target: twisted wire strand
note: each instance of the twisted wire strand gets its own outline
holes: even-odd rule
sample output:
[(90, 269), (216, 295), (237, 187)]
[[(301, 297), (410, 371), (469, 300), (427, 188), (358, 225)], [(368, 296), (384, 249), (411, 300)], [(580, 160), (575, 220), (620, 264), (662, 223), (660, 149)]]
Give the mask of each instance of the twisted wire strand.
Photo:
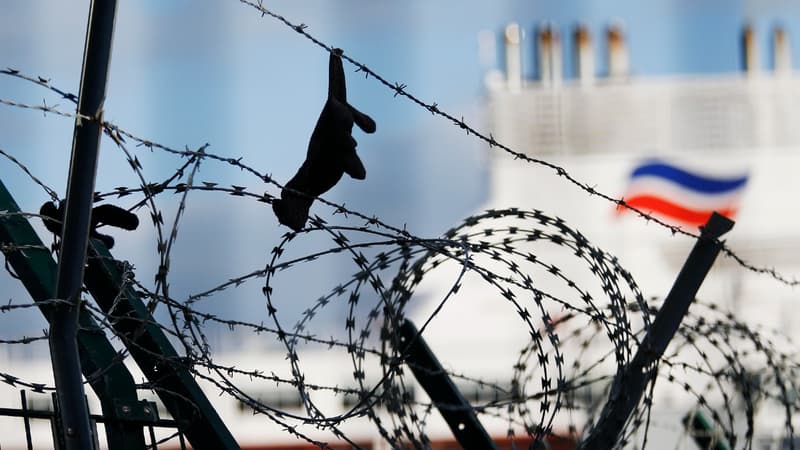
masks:
[[(488, 144), (490, 149), (498, 149), (512, 156), (514, 159), (541, 166), (551, 170), (555, 173), (591, 196), (597, 196), (613, 204), (619, 208), (625, 208), (646, 221), (655, 223), (671, 232), (672, 236), (678, 234), (697, 239), (701, 238), (699, 234), (690, 232), (678, 226), (672, 225), (646, 212), (627, 203), (624, 198), (618, 198), (597, 190), (594, 186), (575, 177), (563, 167), (545, 160), (532, 157), (499, 142), (490, 134), (483, 133), (474, 126), (467, 123), (463, 117), (459, 118), (439, 108), (438, 103), (425, 101), (409, 92), (405, 83), (391, 82), (362, 63), (342, 52), (341, 57), (355, 66), (357, 72), (363, 72), (366, 78), (372, 78), (393, 92), (395, 96), (403, 97), (434, 115), (441, 117), (467, 134)], [(297, 24), (264, 6), (263, 1), (239, 0), (239, 2), (257, 10), (263, 16), (268, 16), (280, 22), (327, 52), (333, 52), (333, 46), (327, 44), (310, 33), (306, 24), (302, 23)], [(800, 280), (795, 276), (790, 278), (769, 267), (761, 267), (748, 263), (723, 242), (723, 254), (732, 258), (741, 266), (751, 271), (769, 276), (782, 283), (792, 287), (800, 285)]]
[[(414, 382), (402, 368), (408, 363), (398, 343), (397, 328), (420, 298), (419, 289), (440, 272), (454, 267), (455, 272), (435, 293), (434, 309), (424, 317), (419, 336), (446, 316), (445, 306), (457, 304), (475, 283), (489, 288), (492, 300), (510, 308), (527, 337), (509, 363), (509, 383), (454, 369), (446, 369), (451, 378), (480, 392), (490, 390), (493, 400), (475, 400), (468, 406), (483, 418), (505, 420), (508, 437), (537, 441), (561, 434), (563, 417), (568, 416), (567, 434), (574, 437), (588, 430), (602, 403), (579, 398), (588, 389), (606, 398), (615, 375), (630, 361), (657, 308), (645, 302), (631, 274), (614, 257), (591, 244), (587, 238), (560, 219), (539, 211), (512, 208), (479, 213), (436, 239), (426, 239), (372, 217), (317, 198), (344, 216), (335, 226), (316, 216), (303, 231), (285, 233), (265, 259), (265, 265), (191, 294), (167, 289), (172, 251), (190, 195), (224, 195), (258, 203), (270, 203), (275, 196), (255, 193), (249, 187), (194, 180), (200, 164), (234, 166), (281, 190), (283, 186), (241, 160), (209, 153), (207, 147), (179, 150), (135, 136), (112, 123), (103, 122), (104, 132), (124, 154), (141, 185), (97, 193), (98, 200), (141, 195), (131, 210), (146, 206), (156, 231), (159, 265), (152, 288), (137, 279), (134, 267), (123, 263), (123, 288), (129, 287), (154, 305), (164, 304), (170, 321), (142, 321), (143, 325), (157, 326), (183, 347), (183, 357), (168, 362), (181, 365), (196, 377), (263, 416), (290, 435), (322, 448), (332, 447), (316, 437), (319, 431), (359, 447), (343, 428), (352, 421), (367, 420), (392, 448), (430, 445), (428, 430), (436, 419), (434, 408), (462, 408), (415, 399)], [(763, 403), (783, 410), (786, 436), (793, 436), (798, 386), (796, 355), (785, 352), (786, 344), (714, 307), (692, 309), (671, 348), (652, 370), (649, 389), (626, 425), (619, 447), (638, 440), (647, 445), (653, 407), (660, 397), (656, 387), (666, 384), (681, 389), (698, 407), (709, 412), (728, 440), (752, 449), (758, 409)], [(309, 306), (296, 317), (286, 317), (278, 301), (277, 278), (291, 270), (313, 270), (312, 262), (324, 258), (343, 258), (354, 264), (351, 278), (342, 280), (318, 298), (302, 299)], [(244, 333), (262, 335), (286, 350), (288, 375), (221, 363), (206, 331), (213, 325)], [(256, 279), (263, 279), (264, 313), (272, 325), (207, 313), (201, 307), (227, 290), (242, 288)], [(352, 370), (351, 385), (341, 386), (313, 380), (301, 361), (319, 348), (344, 352)], [(171, 175), (154, 183), (126, 140), (140, 147), (162, 151), (182, 158)], [(249, 391), (242, 379), (290, 388), (299, 394), (302, 412), (276, 406)], [(327, 308), (346, 303), (342, 337), (321, 338), (315, 334), (315, 321)], [(164, 192), (181, 194), (173, 221), (167, 225), (156, 198)], [(83, 302), (103, 333), (113, 338), (111, 323), (121, 318)], [(299, 256), (287, 256), (289, 247), (304, 237), (321, 237), (327, 243)], [(0, 380), (11, 387), (43, 392), (54, 388), (0, 372)], [(395, 91), (478, 136), (470, 126), (413, 97), (399, 84)], [(87, 120), (45, 104), (40, 106), (2, 100), (4, 105)], [(321, 398), (326, 395), (357, 400), (342, 412), (327, 412)], [(8, 69), (0, 73), (36, 83), (71, 101), (74, 96), (54, 88), (47, 79), (33, 78)], [(9, 152), (0, 152), (53, 198), (55, 194)], [(43, 246), (3, 244), (2, 253), (49, 250)], [(117, 365), (129, 364), (129, 353), (121, 350), (111, 364), (91, 376), (98, 377)], [(45, 337), (21, 337), (0, 342), (7, 345), (34, 345)], [(9, 302), (0, 313), (14, 314), (38, 304)], [(737, 262), (742, 266), (788, 284), (778, 273)], [(279, 16), (274, 16), (324, 48), (330, 48)], [(38, 214), (0, 212), (0, 221), (21, 215), (33, 218)], [(360, 70), (393, 87), (364, 66), (344, 56)], [(569, 257), (570, 264), (548, 259), (555, 254)], [(153, 383), (141, 383), (140, 390), (161, 390)], [(513, 153), (493, 140), (479, 135), (492, 145)], [(531, 159), (560, 173), (561, 167)], [(744, 434), (736, 427), (744, 415)], [(568, 181), (587, 187), (564, 172)], [(688, 381), (699, 378), (707, 382), (704, 386)], [(587, 192), (614, 201), (590, 188)], [(752, 382), (754, 375), (761, 377), (759, 386)], [(239, 0), (263, 10), (263, 5)]]

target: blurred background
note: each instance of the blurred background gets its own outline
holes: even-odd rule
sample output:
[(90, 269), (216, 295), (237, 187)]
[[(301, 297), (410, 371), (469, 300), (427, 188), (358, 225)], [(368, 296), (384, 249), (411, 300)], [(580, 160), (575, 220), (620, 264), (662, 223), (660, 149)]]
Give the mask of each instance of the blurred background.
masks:
[[(800, 7), (789, 1), (704, 0), (612, 1), (425, 1), (385, 2), (308, 0), (302, 2), (283, 0), (264, 5), (292, 22), (306, 24), (310, 33), (361, 62), (391, 82), (404, 83), (407, 91), (488, 133), (484, 76), (504, 63), (501, 32), (508, 22), (517, 22), (527, 31), (548, 20), (561, 34), (564, 51), (574, 45), (572, 30), (580, 21), (597, 37), (611, 24), (620, 24), (627, 36), (631, 75), (648, 77), (734, 73), (742, 70), (740, 33), (745, 22), (758, 29), (759, 65), (772, 66), (768, 30), (779, 24), (791, 33), (800, 28)], [(208, 152), (238, 159), (286, 183), (303, 161), (309, 137), (326, 96), (327, 53), (285, 25), (238, 1), (151, 0), (119, 3), (104, 118), (140, 136), (171, 147), (196, 149), (208, 142)], [(481, 207), (489, 197), (488, 148), (484, 144), (346, 65), (350, 103), (372, 116), (379, 126), (374, 136), (354, 131), (368, 176), (364, 182), (345, 178), (324, 197), (423, 237), (435, 237)], [(267, 265), (271, 249), (287, 229), (279, 226), (269, 206), (210, 193), (191, 194), (173, 254), (171, 281), (173, 296), (184, 297)], [(44, 78), (62, 90), (77, 93), (89, 2), (5, 2), (0, 20), (0, 65)], [(73, 120), (4, 106), (0, 110), (0, 148), (13, 155), (63, 197), (65, 193)], [(135, 264), (140, 280), (151, 280), (157, 266), (156, 240), (143, 209), (141, 228), (133, 233), (110, 232), (118, 239), (114, 254)], [(121, 154), (107, 138), (102, 146), (96, 184), (98, 192), (140, 185)], [(236, 290), (216, 296), (204, 306), (212, 312), (251, 318), (264, 314), (264, 303), (257, 286), (251, 292)], [(47, 195), (6, 159), (0, 159), (0, 176), (25, 211), (37, 211)], [(0, 79), (0, 97), (25, 103), (55, 105), (69, 112), (73, 105), (32, 84), (6, 76)], [(250, 191), (278, 194), (277, 190), (242, 171), (211, 164), (201, 167), (198, 180), (246, 186)], [(167, 178), (184, 160), (138, 147), (135, 151), (151, 181)], [(314, 269), (312, 285), (329, 287), (354, 269), (322, 262)], [(289, 317), (305, 307), (306, 276), (286, 276), (283, 281), (294, 290), (285, 308)], [(1, 334), (18, 335), (21, 329), (43, 329), (45, 323), (31, 310), (28, 319), (3, 322)], [(6, 299), (28, 299), (18, 283), (3, 272), (0, 281)], [(166, 217), (174, 217), (178, 196), (158, 198)], [(567, 80), (577, 77), (574, 60), (565, 53), (562, 73)], [(331, 208), (316, 203), (311, 212), (335, 221)], [(522, 58), (523, 75), (534, 76), (533, 58)], [(596, 57), (597, 75), (609, 71), (604, 58)], [(605, 40), (597, 38), (596, 55), (605, 52)], [(790, 50), (797, 61), (800, 44)], [(541, 168), (532, 168), (529, 177), (536, 177)], [(134, 202), (127, 197), (118, 203), (127, 206)]]
[[(566, 168), (577, 180), (616, 198), (629, 194), (631, 171), (642, 158), (669, 157), (700, 170), (722, 169), (747, 178), (731, 246), (747, 261), (791, 275), (800, 271), (798, 252), (800, 133), (794, 125), (800, 118), (800, 85), (790, 62), (800, 60), (800, 4), (787, 0), (562, 0), (452, 1), (274, 0), (263, 5), (295, 24), (305, 24), (309, 33), (413, 95), (520, 152)], [(237, 0), (143, 0), (119, 2), (104, 119), (146, 140), (177, 149), (199, 149), (241, 162), (285, 184), (304, 161), (309, 138), (327, 95), (328, 52), (284, 24)], [(546, 166), (515, 161), (449, 122), (345, 64), (349, 102), (376, 120), (376, 134), (353, 133), (368, 176), (363, 182), (344, 177), (324, 198), (423, 238), (435, 238), (485, 208), (539, 208), (582, 232), (594, 244), (617, 255), (632, 272), (646, 298), (665, 295), (694, 240), (614, 210), (614, 204), (582, 191)], [(180, 302), (242, 276), (265, 269), (288, 228), (279, 225), (269, 205), (219, 192), (191, 191), (170, 256), (170, 295)], [(0, 16), (0, 68), (15, 69), (77, 95), (89, 2), (29, 1), (4, 2)], [(426, 329), (426, 338), (443, 358), (468, 374), (506, 382), (521, 347), (529, 344), (529, 329), (520, 326), (518, 312), (496, 306), (500, 296), (473, 272), (474, 278)], [(348, 255), (327, 255), (281, 271), (268, 283), (284, 330), (305, 319), (304, 310), (318, 306), (309, 334), (344, 341), (348, 307), (346, 296), (324, 297), (359, 270)], [(74, 120), (52, 113), (0, 104), (0, 148), (64, 198)], [(792, 318), (797, 291), (726, 259), (716, 265), (702, 297), (733, 308), (741, 318), (799, 335)], [(208, 322), (204, 329), (216, 357), (238, 367), (288, 372), (278, 339)], [(223, 319), (271, 326), (261, 277), (196, 300), (191, 307)], [(133, 263), (137, 280), (150, 289), (159, 264), (158, 237), (146, 207), (136, 210), (142, 225), (134, 232), (103, 229), (116, 239), (113, 256)], [(95, 190), (105, 193), (142, 184), (118, 146), (103, 137)], [(224, 162), (204, 160), (193, 180), (278, 196), (278, 188)], [(74, 105), (38, 85), (0, 74), (0, 100), (73, 111)], [(0, 178), (25, 212), (36, 212), (49, 195), (8, 158), (0, 157)], [(607, 300), (606, 284), (574, 261), (577, 253), (558, 249), (536, 253), (569, 274), (552, 282), (556, 293), (572, 275), (580, 288), (595, 289), (600, 305)], [(327, 385), (352, 383), (343, 348), (311, 351), (308, 373)], [(161, 182), (187, 160), (128, 141), (147, 182)], [(38, 311), (29, 308), (0, 313), (0, 339), (39, 335), (48, 327)], [(409, 317), (430, 318), (461, 267), (427, 277)], [(246, 441), (264, 440), (264, 427), (238, 402), (224, 396), (217, 403)], [(330, 238), (320, 232), (297, 236), (282, 261), (335, 247)], [(45, 368), (48, 348), (43, 340), (33, 345), (0, 345), (5, 361), (35, 360)], [(0, 305), (28, 303), (30, 297), (8, 271), (0, 271)], [(167, 191), (154, 197), (169, 232), (176, 217), (181, 196)], [(364, 225), (317, 201), (310, 211), (334, 225)], [(380, 301), (365, 294), (355, 315), (367, 333), (376, 321), (361, 321)], [(592, 40), (585, 60), (576, 54), (579, 24)], [(689, 407), (667, 401), (676, 417), (664, 421), (672, 433)], [(18, 366), (23, 375), (49, 380), (49, 370)], [(132, 194), (109, 202), (129, 208), (142, 198)], [(558, 317), (565, 308), (552, 305), (541, 308), (542, 316)], [(35, 217), (31, 221), (46, 243), (53, 238)], [(537, 289), (552, 281), (540, 266)], [(166, 327), (171, 323), (162, 306), (155, 315)], [(544, 58), (544, 30), (549, 34), (550, 56)], [(767, 421), (779, 429), (784, 420), (769, 416)], [(492, 433), (503, 435), (507, 426), (498, 422)], [(442, 423), (432, 435), (450, 436)], [(601, 351), (589, 356), (612, 363)], [(271, 383), (260, 392), (278, 395)], [(785, 40), (777, 51), (778, 29)], [(287, 436), (277, 425), (273, 436)], [(394, 274), (381, 273), (387, 283)]]

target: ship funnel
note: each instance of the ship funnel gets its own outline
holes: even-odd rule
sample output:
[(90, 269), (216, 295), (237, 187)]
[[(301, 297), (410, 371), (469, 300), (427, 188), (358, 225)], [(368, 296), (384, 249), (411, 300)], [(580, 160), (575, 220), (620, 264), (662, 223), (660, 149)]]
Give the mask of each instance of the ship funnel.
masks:
[(773, 30), (772, 39), (773, 49), (773, 67), (775, 75), (788, 75), (792, 70), (791, 47), (788, 34), (782, 26), (776, 26)]
[(630, 71), (629, 62), (629, 57), (627, 45), (622, 27), (617, 24), (610, 24), (606, 31), (606, 35), (608, 48), (608, 77), (614, 79), (623, 79), (628, 77)]
[(518, 24), (513, 23), (506, 26), (504, 34), (505, 39), (505, 56), (506, 78), (508, 89), (512, 91), (518, 91), (521, 89), (522, 79), (521, 45), (522, 37), (522, 32)]
[(578, 79), (581, 84), (586, 85), (593, 83), (595, 76), (595, 60), (594, 51), (591, 40), (591, 35), (588, 28), (585, 24), (578, 24), (574, 31), (575, 53), (574, 52), (575, 62), (575, 72)]
[(752, 25), (748, 24), (744, 28), (742, 34), (742, 52), (743, 70), (748, 75), (753, 75), (757, 73), (759, 69), (759, 59), (758, 48), (756, 40), (755, 31)]
[(562, 63), (560, 37), (557, 29), (553, 26), (549, 24), (544, 24), (537, 29), (536, 48), (539, 77), (542, 83), (546, 85), (551, 85), (560, 84), (562, 77)]

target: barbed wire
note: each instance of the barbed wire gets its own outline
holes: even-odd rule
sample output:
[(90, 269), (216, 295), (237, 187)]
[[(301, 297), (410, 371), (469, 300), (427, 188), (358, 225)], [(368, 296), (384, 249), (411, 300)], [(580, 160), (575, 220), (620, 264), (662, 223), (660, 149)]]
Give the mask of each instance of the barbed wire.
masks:
[[(295, 356), (289, 359), (295, 363), (300, 360), (302, 342), (346, 349), (356, 362), (355, 379), (363, 383), (357, 389), (307, 382), (308, 374), (298, 364), (289, 378), (215, 363), (212, 353), (204, 342), (196, 342), (192, 348), (198, 354), (186, 366), (199, 378), (206, 380), (284, 427), (286, 431), (323, 448), (331, 448), (325, 443), (299, 432), (295, 421), (328, 430), (340, 438), (347, 438), (347, 433), (338, 428), (340, 424), (364, 414), (376, 421), (388, 412), (393, 419), (392, 425), (381, 428), (381, 434), (397, 449), (406, 441), (430, 442), (424, 433), (434, 405), (408, 397), (410, 383), (398, 369), (404, 358), (392, 349), (390, 328), (411, 300), (416, 286), (449, 262), (463, 268), (497, 289), (497, 297), (512, 303), (522, 318), (527, 308), (521, 301), (522, 291), (531, 293), (535, 303), (549, 300), (564, 309), (577, 303), (535, 288), (527, 282), (533, 272), (502, 256), (520, 258), (571, 287), (577, 297), (588, 298), (580, 285), (542, 259), (543, 252), (522, 252), (519, 247), (524, 243), (538, 243), (564, 249), (570, 254), (609, 266), (606, 271), (598, 271), (604, 284), (612, 279), (633, 281), (616, 261), (590, 245), (586, 239), (557, 219), (551, 218), (538, 211), (490, 211), (465, 221), (465, 225), (446, 233), (453, 245), (449, 252), (431, 250), (430, 244), (412, 249), (409, 240), (402, 245), (386, 240), (351, 243), (350, 234), (370, 234), (370, 230), (362, 227), (327, 227), (318, 222), (299, 234), (326, 233), (337, 243), (330, 251), (314, 252), (307, 260), (349, 251), (358, 271), (350, 282), (340, 284), (307, 311), (313, 311), (331, 305), (333, 297), (367, 298), (360, 290), (370, 288), (377, 306), (366, 317), (376, 320), (377, 316), (391, 312), (395, 320), (384, 320), (381, 349), (367, 346), (365, 340), (354, 339), (352, 335), (368, 336), (368, 327), (350, 335), (346, 341), (314, 339), (308, 336), (253, 324), (246, 324), (278, 337)], [(615, 370), (598, 374), (605, 357), (586, 349), (598, 345), (601, 334), (612, 342), (607, 351), (617, 357), (617, 369), (625, 364), (631, 352), (625, 351), (622, 338), (640, 336), (612, 304), (603, 308), (573, 308), (559, 319), (550, 319), (546, 309), (540, 313), (543, 322), (534, 330), (543, 336), (527, 342), (514, 365), (513, 385), (521, 386), (515, 390), (492, 381), (453, 373), (454, 377), (492, 389), (499, 400), (474, 405), (481, 416), (507, 418), (510, 436), (545, 436), (554, 434), (549, 425), (564, 405), (555, 398), (573, 396), (581, 389), (598, 385), (601, 392), (606, 388)], [(301, 389), (310, 405), (321, 391), (362, 399), (358, 407), (345, 414), (330, 416), (317, 407), (308, 417), (277, 408), (250, 395), (237, 384), (236, 375), (260, 379)], [(676, 361), (682, 353), (678, 351), (661, 362), (673, 372), (661, 376), (678, 383), (681, 378), (673, 373), (679, 369), (741, 385), (741, 380), (723, 372), (697, 369), (693, 365)], [(710, 331), (699, 327), (708, 321), (706, 311), (698, 313), (697, 325), (688, 324), (687, 340), (726, 332), (720, 340), (732, 339), (731, 330), (743, 330), (743, 324), (730, 324), (728, 316)], [(203, 323), (207, 319), (238, 326), (242, 323), (208, 315), (185, 306), (197, 302), (179, 302), (153, 290), (147, 295), (190, 313), (181, 315), (191, 327)], [(364, 384), (368, 354), (388, 365), (381, 371), (382, 381), (373, 385)], [(305, 268), (302, 258), (285, 265), (278, 261), (284, 252), (277, 250), (265, 271), (272, 276), (293, 268)], [(633, 294), (637, 301), (621, 304), (627, 314), (642, 314), (640, 323), (645, 324), (653, 309), (642, 301), (640, 294)], [(733, 399), (721, 388), (727, 415), (726, 437), (737, 435), (730, 425), (736, 410)], [(509, 224), (490, 228), (490, 223), (511, 219), (545, 228), (531, 230)], [(2, 375), (7, 383), (40, 390), (49, 388), (42, 384), (18, 382), (18, 377)], [(568, 364), (561, 349), (571, 344), (582, 351)], [(381, 281), (381, 274), (396, 266), (403, 268), (391, 283)], [(463, 276), (457, 276), (452, 288), (443, 296), (448, 297), (465, 289)], [(684, 382), (688, 392), (702, 405), (710, 403), (704, 395)], [(292, 330), (308, 329), (312, 315), (304, 313)], [(549, 366), (541, 363), (548, 360), (555, 365), (558, 381), (554, 388), (550, 383)], [(363, 255), (363, 251), (374, 246), (389, 248), (370, 258)], [(175, 335), (187, 340), (186, 329), (161, 326)], [(628, 439), (641, 429), (641, 421), (633, 420)], [(355, 312), (348, 313), (346, 328), (354, 331)], [(507, 267), (506, 272), (482, 262), (482, 257)], [(643, 402), (636, 417), (641, 417), (655, 400)], [(298, 235), (289, 232), (278, 249), (284, 248)], [(537, 416), (530, 403), (549, 405)], [(787, 395), (767, 395), (767, 399), (788, 401)], [(764, 339), (759, 345), (763, 349), (776, 347)], [(115, 319), (98, 315), (101, 325)], [(782, 371), (778, 358), (772, 358), (772, 366)], [(619, 292), (619, 288), (605, 286), (603, 292)], [(527, 386), (551, 386), (529, 392)], [(722, 416), (711, 412), (715, 422), (722, 423)], [(584, 430), (587, 425), (574, 424), (571, 429)], [(759, 340), (757, 333), (738, 333)], [(575, 323), (580, 319), (586, 320), (591, 326)], [(211, 377), (203, 370), (211, 370), (217, 376)], [(587, 361), (583, 357), (590, 353), (595, 357)], [(590, 263), (592, 270), (602, 265)], [(141, 291), (146, 289), (131, 279)], [(386, 405), (392, 405), (385, 413), (382, 408)], [(574, 324), (572, 330), (561, 329)]]
[(39, 186), (49, 195), (50, 199), (54, 201), (58, 201), (58, 196), (56, 192), (45, 184), (31, 173), (28, 168), (12, 155), (11, 155), (4, 151), (0, 147), (0, 154), (14, 164), (20, 169), (35, 183)]
[[(670, 230), (673, 235), (680, 234), (699, 240), (699, 235), (687, 231), (681, 227), (669, 224), (650, 214), (629, 205), (622, 199), (618, 199), (598, 191), (592, 186), (573, 177), (565, 168), (546, 161), (530, 157), (507, 147), (486, 136), (449, 114), (439, 110), (436, 103), (428, 104), (404, 91), (405, 85), (389, 82), (363, 64), (342, 53), (342, 58), (355, 65), (358, 70), (378, 80), (384, 85), (421, 106), (452, 121), (472, 135), (512, 154), (515, 158), (547, 167), (591, 195), (596, 195), (621, 207), (631, 210), (647, 221), (656, 223)], [(226, 162), (231, 165), (254, 175), (265, 182), (283, 190), (283, 185), (273, 180), (270, 176), (242, 163), (240, 158), (223, 157), (209, 152), (203, 152), (208, 145), (197, 151), (175, 149), (135, 135), (110, 122), (103, 121), (104, 131), (118, 146), (124, 144), (124, 138), (132, 139), (139, 145), (152, 149), (158, 148), (172, 154), (193, 158), (204, 157)], [(759, 266), (748, 262), (722, 241), (722, 252), (742, 267), (752, 272), (768, 276), (783, 284), (793, 287), (800, 284), (796, 276), (790, 277), (771, 267)], [(347, 208), (342, 204), (332, 202), (320, 197), (314, 199), (335, 209), (335, 213), (354, 215), (363, 219), (368, 223), (373, 223), (403, 235), (410, 235), (405, 227), (399, 228), (381, 221), (374, 215), (370, 216)], [(23, 74), (18, 69), (0, 69), (0, 73), (31, 82), (46, 88), (73, 102), (77, 102), (76, 96), (51, 85), (50, 80), (42, 77), (35, 77)], [(331, 51), (332, 47), (323, 43), (305, 31), (307, 27), (303, 25), (293, 25), (287, 19), (264, 8), (260, 2), (257, 4), (244, 0), (239, 1), (259, 9), (264, 9), (262, 13), (281, 21), (327, 51)], [(0, 103), (21, 108), (48, 112), (64, 117), (78, 118), (78, 114), (62, 111), (44, 103), (40, 105), (32, 105), (0, 99)], [(138, 158), (132, 156), (125, 150), (131, 165), (140, 165)], [(159, 184), (143, 183), (142, 189), (159, 189)], [(264, 202), (271, 203), (274, 196), (264, 193), (262, 197)], [(231, 186), (231, 193), (235, 195), (242, 190), (243, 186)], [(81, 117), (82, 120), (95, 120), (90, 117)], [(306, 195), (290, 188), (288, 190), (302, 195)], [(182, 174), (182, 170), (175, 173)]]
[[(490, 149), (499, 149), (513, 157), (514, 159), (541, 166), (551, 170), (555, 173), (591, 196), (596, 196), (614, 204), (618, 208), (625, 208), (646, 221), (655, 223), (670, 231), (672, 235), (680, 234), (699, 240), (700, 235), (662, 220), (645, 211), (628, 204), (623, 198), (618, 198), (600, 191), (593, 185), (583, 181), (574, 176), (565, 168), (559, 165), (539, 158), (535, 158), (501, 143), (490, 134), (479, 131), (477, 127), (466, 122), (463, 117), (459, 118), (441, 109), (436, 102), (427, 102), (409, 92), (405, 83), (391, 82), (364, 64), (342, 52), (341, 58), (353, 64), (358, 72), (364, 73), (366, 78), (371, 77), (387, 88), (393, 91), (395, 96), (403, 97), (434, 115), (441, 117), (467, 134), (488, 144)], [(334, 47), (317, 38), (307, 31), (308, 25), (303, 23), (295, 24), (283, 16), (274, 12), (263, 5), (263, 1), (237, 0), (259, 11), (263, 17), (268, 16), (280, 22), (328, 52), (332, 52)], [(800, 285), (800, 280), (795, 276), (791, 278), (782, 274), (773, 268), (756, 266), (747, 262), (723, 242), (723, 253), (732, 258), (741, 266), (751, 271), (769, 276), (782, 283), (792, 287)]]
[[(191, 194), (235, 196), (263, 207), (276, 197), (248, 187), (194, 179), (201, 164), (235, 167), (278, 189), (285, 188), (268, 175), (235, 158), (216, 155), (205, 145), (195, 150), (173, 148), (137, 136), (112, 123), (103, 122), (104, 133), (123, 154), (140, 184), (96, 193), (96, 201), (124, 198), (134, 202), (128, 210), (146, 209), (151, 219), (159, 261), (152, 284), (143, 282), (131, 264), (120, 262), (122, 280), (115, 304), (129, 288), (153, 307), (163, 305), (169, 320), (141, 319), (141, 326), (156, 326), (183, 350), (177, 359), (152, 353), (134, 340), (113, 333), (113, 322), (127, 318), (104, 311), (86, 301), (81, 303), (99, 327), (85, 332), (102, 333), (117, 344), (129, 347), (87, 381), (129, 361), (131, 347), (189, 371), (198, 379), (276, 425), (287, 434), (322, 448), (333, 448), (319, 433), (361, 448), (348, 427), (353, 422), (367, 421), (391, 448), (429, 448), (438, 419), (435, 409), (460, 409), (464, 406), (435, 403), (417, 394), (417, 385), (404, 368), (410, 365), (397, 329), (408, 317), (421, 324), (417, 338), (430, 336), (461, 307), (465, 312), (490, 305), (503, 329), (490, 329), (491, 314), (470, 320), (467, 314), (457, 316), (461, 326), (504, 348), (493, 348), (504, 360), (508, 380), (498, 380), (454, 359), (446, 373), (472, 395), (469, 408), (488, 423), (501, 422), (509, 439), (520, 444), (558, 438), (577, 440), (589, 432), (617, 376), (629, 364), (660, 302), (646, 301), (630, 273), (617, 260), (559, 218), (538, 210), (494, 209), (472, 216), (439, 238), (427, 239), (373, 217), (317, 197), (341, 216), (335, 225), (315, 216), (304, 230), (285, 233), (265, 257), (264, 265), (190, 293), (168, 288), (174, 265), (174, 245)], [(672, 403), (689, 411), (705, 411), (727, 440), (752, 449), (759, 410), (778, 409), (785, 420), (783, 436), (793, 436), (798, 384), (796, 355), (787, 353), (792, 344), (746, 324), (710, 305), (691, 310), (676, 340), (651, 374), (650, 385), (620, 437), (620, 448), (638, 442), (645, 446), (652, 428), (651, 413), (665, 393), (680, 399)], [(240, 333), (262, 337), (286, 354), (283, 369), (264, 370), (264, 361), (224, 363), (207, 332), (211, 323), (235, 337)], [(300, 298), (282, 289), (280, 278), (300, 271), (300, 278), (314, 276), (314, 262), (329, 259), (340, 265), (353, 264), (350, 277), (320, 288), (323, 294)], [(257, 289), (264, 298), (264, 316), (245, 320), (207, 311), (202, 307), (233, 289), (247, 289), (263, 279)], [(170, 175), (155, 183), (127, 141), (139, 148), (162, 151), (181, 159)], [(346, 386), (331, 382), (331, 372), (321, 373), (304, 363), (329, 353), (350, 364)], [(266, 384), (297, 392), (298, 403), (288, 408), (252, 389)], [(316, 320), (337, 307), (344, 311), (334, 337), (320, 338)], [(0, 382), (44, 393), (53, 387), (0, 372)], [(58, 196), (9, 151), (0, 152), (56, 201)], [(72, 101), (75, 97), (52, 86), (49, 80), (6, 69), (3, 73), (41, 85)], [(59, 112), (56, 105), (31, 105), (3, 100), (5, 105), (75, 118), (75, 113)], [(159, 204), (165, 192), (180, 194), (172, 221), (166, 220)], [(2, 243), (2, 253), (52, 250), (44, 245)], [(38, 303), (8, 303), (0, 312), (10, 314), (42, 305)], [(35, 345), (47, 336), (0, 340), (7, 345)], [(38, 219), (38, 213), (0, 211), (0, 221), (22, 217)], [(287, 314), (286, 298), (307, 306), (298, 315)], [(302, 240), (317, 246), (291, 255), (292, 245)], [(437, 113), (438, 107), (420, 102), (397, 85), (396, 92)], [(737, 258), (739, 264), (790, 285), (776, 273), (747, 266)], [(153, 380), (136, 385), (141, 390), (164, 391)], [(326, 400), (332, 396), (348, 406), (332, 408)], [(343, 57), (369, 75), (378, 76), (347, 56)], [(330, 49), (297, 26), (296, 30), (324, 48)], [(478, 134), (462, 121), (456, 122), (471, 134)], [(510, 336), (492, 341), (498, 331)], [(564, 172), (569, 181), (584, 186)]]

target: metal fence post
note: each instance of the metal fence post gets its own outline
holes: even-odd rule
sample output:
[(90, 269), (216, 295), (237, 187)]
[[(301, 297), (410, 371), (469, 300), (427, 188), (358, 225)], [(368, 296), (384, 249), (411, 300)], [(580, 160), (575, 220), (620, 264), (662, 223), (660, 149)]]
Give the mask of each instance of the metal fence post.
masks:
[(404, 320), (399, 329), (403, 354), (405, 361), (417, 380), (429, 396), (450, 428), (455, 438), (464, 450), (497, 450), (496, 446), (480, 422), (473, 408), (460, 392), (414, 325), (410, 320)]
[(695, 296), (722, 247), (722, 243), (719, 238), (733, 228), (734, 222), (715, 212), (701, 229), (701, 235), (687, 258), (672, 287), (632, 360), (615, 378), (608, 400), (601, 412), (597, 423), (585, 440), (579, 444), (578, 450), (610, 449), (614, 448), (626, 423), (640, 401), (652, 373), (654, 363), (661, 358), (669, 343), (677, 331)]
[(192, 448), (199, 450), (239, 450), (239, 446), (188, 368), (184, 359), (179, 356), (162, 329), (158, 326), (135, 290), (124, 282), (122, 272), (105, 246), (96, 240), (89, 248), (89, 256), (85, 278), (85, 285), (101, 309), (110, 320), (111, 325), (145, 376), (156, 389), (157, 394), (178, 425), (179, 431), (187, 436)]
[(85, 450), (93, 447), (89, 418), (82, 381), (77, 342), (78, 315), (80, 310), (80, 295), (88, 240), (102, 118), (116, 7), (116, 0), (92, 0), (87, 27), (78, 109), (74, 132), (61, 247), (56, 285), (56, 298), (66, 300), (65, 304), (58, 306), (54, 314), (49, 337), (51, 356), (66, 450)]
[(27, 402), (26, 391), (24, 390), (20, 390), (21, 404), (23, 416), (23, 421), (25, 433), (26, 438), (27, 450), (33, 450), (30, 421), (30, 418), (27, 414), (28, 406)]
[[(141, 450), (146, 446), (142, 426), (130, 419), (147, 417), (145, 406), (149, 406), (148, 402), (138, 400), (135, 380), (99, 325), (93, 319), (87, 310), (81, 309), (79, 313), (77, 339), (82, 373), (100, 400), (103, 414), (108, 420), (104, 422), (108, 449), (113, 450)], [(54, 297), (57, 265), (47, 248), (39, 238), (0, 179), (0, 211), (5, 211), (8, 215), (0, 215), (0, 248), (8, 244), (12, 248), (18, 245), (20, 249), (5, 252), (6, 261), (17, 275), (47, 321), (52, 321), (55, 307), (48, 301)], [(154, 413), (150, 418), (157, 418)]]

